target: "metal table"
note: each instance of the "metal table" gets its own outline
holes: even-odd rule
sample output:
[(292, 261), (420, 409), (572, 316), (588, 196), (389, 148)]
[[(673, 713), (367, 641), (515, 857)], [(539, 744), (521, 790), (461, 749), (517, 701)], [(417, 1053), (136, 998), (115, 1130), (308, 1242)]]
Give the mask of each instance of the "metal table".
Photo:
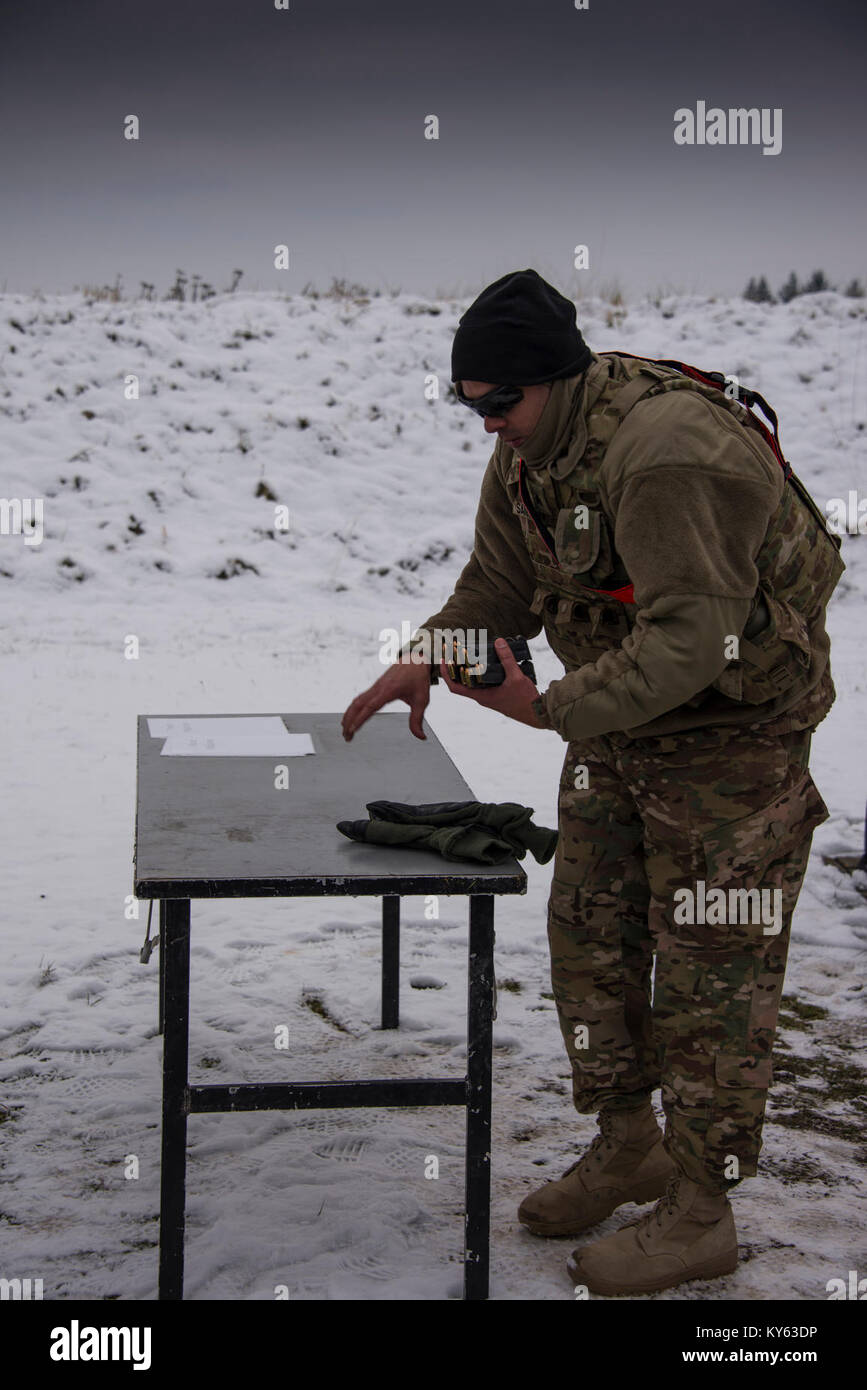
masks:
[[(187, 1116), (194, 1113), (284, 1109), (461, 1105), (466, 1109), (464, 1298), (481, 1300), (488, 1296), (493, 985), (494, 894), (526, 893), (526, 875), (514, 857), (497, 866), (455, 864), (430, 851), (367, 845), (349, 841), (336, 830), (338, 820), (367, 819), (366, 802), (383, 799), (412, 803), (477, 800), (425, 721), (426, 743), (409, 735), (406, 713), (375, 714), (348, 745), (343, 741), (339, 714), (282, 714), (288, 730), (311, 735), (316, 755), (303, 757), (161, 756), (163, 739), (149, 735), (148, 718), (196, 718), (190, 715), (138, 716), (138, 737), (134, 891), (136, 898), (160, 900), (160, 1030), (163, 1034), (163, 1063), (159, 1299), (183, 1298)], [(196, 898), (369, 895), (382, 897), (382, 1029), (398, 1028), (400, 897), (432, 894), (469, 896), (467, 1073), (463, 1078), (190, 1085), (188, 1075), (190, 900)], [(289, 769), (289, 788), (276, 790), (274, 768), (284, 760)]]

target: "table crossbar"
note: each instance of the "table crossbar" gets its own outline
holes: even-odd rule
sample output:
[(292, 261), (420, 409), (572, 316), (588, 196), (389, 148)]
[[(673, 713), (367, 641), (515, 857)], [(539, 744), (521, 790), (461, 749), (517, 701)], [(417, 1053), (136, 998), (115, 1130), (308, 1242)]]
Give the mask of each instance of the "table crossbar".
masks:
[(248, 1083), (237, 1085), (195, 1085), (188, 1088), (188, 1113), (205, 1113), (226, 1111), (283, 1110), (326, 1108), (400, 1107), (405, 1106), (466, 1105), (468, 1098), (468, 1079), (443, 1078), (439, 1079), (404, 1079), (311, 1083)]

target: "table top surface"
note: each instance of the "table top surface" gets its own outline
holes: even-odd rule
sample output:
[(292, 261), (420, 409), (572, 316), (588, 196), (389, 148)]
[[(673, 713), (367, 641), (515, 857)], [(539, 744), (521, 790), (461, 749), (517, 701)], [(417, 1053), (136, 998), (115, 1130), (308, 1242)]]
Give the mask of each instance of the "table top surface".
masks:
[[(338, 821), (368, 819), (366, 803), (382, 799), (411, 804), (477, 800), (426, 721), (423, 726), (427, 741), (417, 740), (407, 729), (408, 712), (374, 714), (348, 744), (342, 738), (340, 713), (295, 713), (278, 715), (291, 733), (310, 733), (316, 753), (305, 756), (162, 756), (163, 737), (150, 737), (148, 718), (198, 718), (201, 714), (139, 715), (138, 734), (134, 893), (138, 898), (377, 895), (525, 893), (527, 876), (514, 856), (495, 866), (453, 862), (432, 851), (364, 844), (348, 840), (336, 827)], [(275, 788), (275, 766), (288, 766), (288, 788)]]

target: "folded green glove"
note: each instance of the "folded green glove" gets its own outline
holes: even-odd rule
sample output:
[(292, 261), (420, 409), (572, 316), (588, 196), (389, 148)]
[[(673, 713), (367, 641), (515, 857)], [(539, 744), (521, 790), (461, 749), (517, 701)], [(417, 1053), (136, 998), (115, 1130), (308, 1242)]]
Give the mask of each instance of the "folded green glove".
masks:
[(449, 860), (496, 864), (512, 856), (522, 859), (529, 849), (539, 863), (547, 863), (556, 850), (558, 831), (537, 826), (532, 822), (533, 809), (514, 803), (480, 803), (476, 801), (411, 805), (386, 801), (367, 803), (370, 820), (338, 822), (337, 829), (349, 839), (367, 843), (429, 849)]

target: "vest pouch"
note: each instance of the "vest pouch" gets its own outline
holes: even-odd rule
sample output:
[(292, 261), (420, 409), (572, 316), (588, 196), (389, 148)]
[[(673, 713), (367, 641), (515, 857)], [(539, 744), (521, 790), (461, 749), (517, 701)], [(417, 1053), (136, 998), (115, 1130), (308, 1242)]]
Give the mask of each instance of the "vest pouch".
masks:
[(596, 661), (606, 652), (617, 647), (628, 631), (629, 625), (624, 613), (615, 611), (620, 605), (593, 602), (591, 595), (586, 599), (578, 599), (541, 586), (535, 592), (530, 606), (532, 612), (542, 619), (547, 639), (552, 650), (568, 671)]
[[(768, 625), (748, 638), (742, 637), (739, 644), (741, 686), (740, 699), (746, 704), (758, 704), (777, 698), (803, 683), (809, 675), (812, 659), (812, 650), (807, 620), (797, 609), (763, 591), (763, 596), (769, 615)], [(730, 692), (719, 685), (724, 694)], [(719, 682), (726, 677), (725, 671)]]
[[(569, 577), (593, 588), (612, 573), (613, 565), (613, 552), (606, 520), (600, 511), (580, 506), (571, 508), (563, 508), (558, 511), (554, 531), (554, 544), (559, 568)], [(585, 519), (587, 525), (575, 525)]]
[(546, 610), (546, 600), (550, 591), (540, 587), (536, 587), (530, 606), (530, 610), (536, 617), (542, 617)]
[(554, 618), (554, 625), (559, 643), (569, 642), (573, 662), (584, 664), (596, 660), (606, 652), (618, 648), (629, 631), (629, 623), (621, 605), (603, 600), (577, 599), (566, 596), (559, 600)]
[(581, 638), (590, 637), (593, 625), (589, 606), (585, 604), (580, 606), (580, 610), (583, 614), (583, 620), (573, 626), (572, 616), (577, 606), (572, 598), (565, 596), (559, 591), (539, 586), (535, 591), (529, 610), (541, 618), (549, 639), (553, 629), (560, 633), (572, 633)]

